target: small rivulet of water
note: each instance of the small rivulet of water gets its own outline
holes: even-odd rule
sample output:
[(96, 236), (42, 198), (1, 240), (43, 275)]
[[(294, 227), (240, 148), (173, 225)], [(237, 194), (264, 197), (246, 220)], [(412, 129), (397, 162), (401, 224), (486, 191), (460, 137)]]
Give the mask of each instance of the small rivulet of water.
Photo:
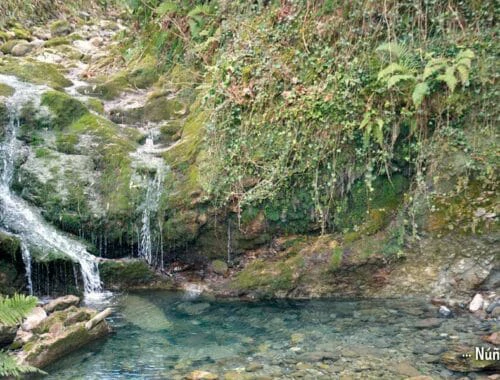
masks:
[[(0, 160), (1, 164), (0, 183), (0, 208), (2, 216), (0, 223), (7, 230), (19, 236), (23, 243), (23, 258), (29, 251), (29, 246), (35, 247), (45, 254), (52, 252), (62, 253), (80, 265), (84, 286), (84, 292), (87, 297), (101, 295), (101, 284), (97, 259), (87, 251), (86, 247), (80, 242), (61, 233), (43, 219), (38, 210), (31, 206), (25, 201), (11, 192), (10, 187), (14, 172), (14, 164), (19, 145), (17, 138), (17, 133), (20, 127), (20, 114), (23, 107), (31, 103), (35, 108), (39, 108), (41, 94), (47, 90), (47, 86), (38, 86), (22, 82), (12, 76), (0, 75), (0, 81), (15, 89), (15, 93), (7, 99), (6, 103), (9, 114), (9, 121), (5, 128), (4, 140), (0, 144)], [(31, 269), (27, 267), (26, 273)]]
[(33, 287), (32, 276), (31, 259), (31, 255), (29, 249), (26, 244), (23, 242), (21, 244), (21, 249), (23, 262), (25, 266), (26, 275), (27, 283), (27, 288), (30, 295), (33, 295)]
[(153, 265), (154, 260), (153, 253), (153, 240), (151, 222), (152, 217), (157, 213), (162, 192), (162, 188), (164, 176), (162, 169), (158, 168), (154, 176), (148, 180), (145, 199), (142, 206), (143, 210), (141, 222), (142, 224), (140, 232), (139, 245), (139, 256), (145, 260), (149, 265)]

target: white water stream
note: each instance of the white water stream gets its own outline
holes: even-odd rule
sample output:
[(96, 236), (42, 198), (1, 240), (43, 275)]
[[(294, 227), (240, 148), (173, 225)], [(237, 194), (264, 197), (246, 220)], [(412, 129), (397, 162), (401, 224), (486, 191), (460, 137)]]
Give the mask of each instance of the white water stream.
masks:
[(15, 93), (6, 101), (9, 113), (9, 121), (4, 130), (4, 138), (0, 145), (1, 174), (0, 179), (0, 223), (6, 230), (19, 236), (27, 250), (24, 254), (29, 251), (28, 247), (35, 247), (46, 255), (53, 253), (63, 254), (79, 264), (83, 280), (85, 296), (89, 298), (100, 298), (101, 292), (101, 284), (97, 259), (87, 251), (86, 247), (80, 242), (65, 235), (44, 220), (37, 209), (31, 206), (25, 201), (11, 192), (10, 185), (13, 177), (15, 160), (20, 146), (17, 136), (20, 125), (19, 115), (23, 106), (32, 102), (37, 110), (38, 109), (41, 93), (48, 88), (44, 86), (38, 86), (22, 82), (12, 76), (0, 75), (0, 83), (6, 84), (15, 89)]

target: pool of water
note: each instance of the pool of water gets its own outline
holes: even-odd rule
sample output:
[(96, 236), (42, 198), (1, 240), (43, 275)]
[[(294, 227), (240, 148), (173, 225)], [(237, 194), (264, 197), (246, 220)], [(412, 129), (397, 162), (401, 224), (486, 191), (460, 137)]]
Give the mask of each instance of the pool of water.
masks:
[(440, 353), (458, 344), (480, 344), (480, 337), (493, 327), (491, 322), (482, 322), (467, 314), (442, 320), (439, 325), (423, 327), (423, 319), (438, 317), (437, 309), (423, 300), (333, 300), (251, 302), (214, 300), (206, 298), (191, 298), (179, 293), (150, 291), (118, 295), (111, 301), (116, 311), (111, 320), (114, 331), (112, 335), (68, 356), (47, 369), (51, 379), (182, 379), (195, 370), (209, 371), (223, 379), (238, 379), (311, 378), (326, 379), (343, 377), (364, 379), (371, 378), (395, 379), (408, 377), (414, 371), (437, 378), (461, 377), (447, 370), (439, 362)]

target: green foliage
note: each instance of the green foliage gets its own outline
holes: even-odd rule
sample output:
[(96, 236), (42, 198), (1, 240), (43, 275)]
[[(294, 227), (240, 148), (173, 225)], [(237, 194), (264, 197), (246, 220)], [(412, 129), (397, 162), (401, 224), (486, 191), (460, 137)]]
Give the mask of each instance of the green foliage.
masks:
[(90, 111), (84, 106), (81, 102), (66, 94), (58, 91), (50, 91), (42, 94), (41, 104), (47, 106), (53, 114), (53, 119), (50, 125), (57, 130), (61, 130), (67, 127), (72, 123)]
[(16, 359), (11, 356), (7, 353), (3, 351), (0, 351), (0, 377), (11, 377), (20, 378), (26, 374), (32, 374), (36, 373), (41, 374), (46, 374), (45, 372), (38, 369), (38, 368), (27, 365), (21, 365), (17, 363)]
[(36, 297), (28, 296), (21, 294), (16, 294), (11, 297), (5, 297), (0, 295), (0, 323), (6, 325), (10, 326), (14, 326), (20, 323), (25, 316), (35, 307), (38, 301)]

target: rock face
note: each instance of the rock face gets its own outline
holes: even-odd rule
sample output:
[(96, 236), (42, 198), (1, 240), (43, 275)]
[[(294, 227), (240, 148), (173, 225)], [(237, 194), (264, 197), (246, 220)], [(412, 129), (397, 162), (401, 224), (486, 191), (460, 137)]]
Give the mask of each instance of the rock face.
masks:
[(11, 343), (16, 335), (16, 327), (1, 325), (0, 326), (0, 347), (3, 347)]

